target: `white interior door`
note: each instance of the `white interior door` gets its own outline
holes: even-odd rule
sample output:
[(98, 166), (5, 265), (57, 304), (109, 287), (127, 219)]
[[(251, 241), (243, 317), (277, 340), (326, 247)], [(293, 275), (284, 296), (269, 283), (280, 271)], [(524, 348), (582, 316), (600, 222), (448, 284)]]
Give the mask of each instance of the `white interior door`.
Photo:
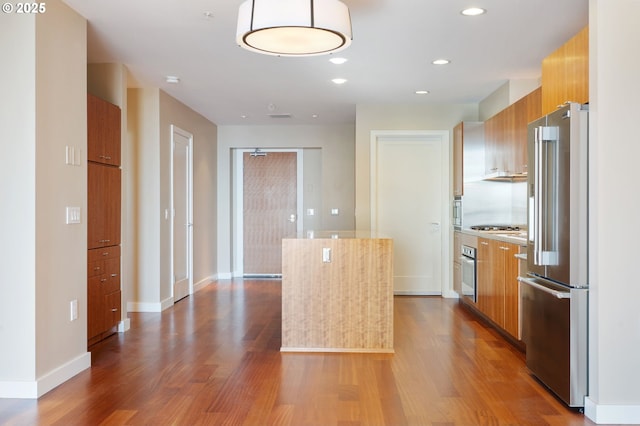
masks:
[(172, 262), (173, 298), (175, 302), (192, 293), (192, 178), (191, 174), (192, 164), (192, 135), (176, 127), (172, 126), (172, 221)]
[(446, 208), (448, 181), (448, 132), (435, 132), (435, 134), (384, 134), (372, 136), (371, 157), (372, 184), (371, 203), (372, 229), (394, 239), (394, 293), (399, 294), (421, 294), (426, 295), (443, 294), (443, 224), (443, 216), (447, 219)]

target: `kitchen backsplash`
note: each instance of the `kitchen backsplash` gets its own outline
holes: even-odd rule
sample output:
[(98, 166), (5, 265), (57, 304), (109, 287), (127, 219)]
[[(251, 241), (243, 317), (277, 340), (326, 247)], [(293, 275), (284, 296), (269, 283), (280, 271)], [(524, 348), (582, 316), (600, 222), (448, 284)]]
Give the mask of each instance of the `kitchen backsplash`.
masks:
[(463, 211), (463, 227), (468, 228), (473, 225), (489, 224), (527, 225), (527, 181), (513, 183), (505, 182), (479, 181), (464, 182)]

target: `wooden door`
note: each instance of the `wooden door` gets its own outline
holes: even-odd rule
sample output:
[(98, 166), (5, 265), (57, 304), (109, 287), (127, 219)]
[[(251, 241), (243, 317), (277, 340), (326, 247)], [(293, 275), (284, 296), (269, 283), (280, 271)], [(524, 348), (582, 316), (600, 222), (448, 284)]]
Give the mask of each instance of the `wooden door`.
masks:
[(297, 152), (264, 152), (263, 155), (255, 156), (246, 151), (243, 156), (243, 276), (262, 276), (281, 275), (281, 256), (282, 238), (295, 236), (297, 227)]

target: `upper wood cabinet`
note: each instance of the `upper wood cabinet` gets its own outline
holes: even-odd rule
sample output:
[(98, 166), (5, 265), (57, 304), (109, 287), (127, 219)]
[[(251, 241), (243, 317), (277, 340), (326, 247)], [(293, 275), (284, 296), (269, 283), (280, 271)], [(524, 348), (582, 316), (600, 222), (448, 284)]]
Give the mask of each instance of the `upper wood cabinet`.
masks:
[(87, 98), (87, 160), (112, 165), (119, 166), (121, 159), (121, 111), (119, 107), (88, 93)]
[(568, 101), (582, 103), (587, 103), (589, 99), (589, 32), (587, 26), (570, 40), (543, 60), (542, 65), (542, 115), (549, 114)]
[(541, 88), (538, 88), (487, 120), (484, 127), (485, 151), (485, 174), (489, 175), (499, 173), (510, 174), (522, 174), (527, 172), (527, 126), (529, 122), (533, 121), (541, 116)]

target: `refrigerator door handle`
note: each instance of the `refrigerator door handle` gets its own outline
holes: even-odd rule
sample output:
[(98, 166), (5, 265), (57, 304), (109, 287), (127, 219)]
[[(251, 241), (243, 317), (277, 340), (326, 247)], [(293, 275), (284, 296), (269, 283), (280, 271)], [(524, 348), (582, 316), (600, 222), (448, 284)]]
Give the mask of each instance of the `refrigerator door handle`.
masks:
[(535, 241), (534, 265), (558, 265), (558, 187), (558, 128), (551, 126), (541, 126), (535, 129), (535, 139), (534, 143), (535, 157), (535, 167), (536, 179), (534, 183), (534, 222)]
[(557, 291), (537, 283), (529, 279), (522, 277), (518, 277), (518, 281), (531, 286), (537, 289), (552, 295), (559, 299), (571, 299), (571, 292), (563, 292)]

